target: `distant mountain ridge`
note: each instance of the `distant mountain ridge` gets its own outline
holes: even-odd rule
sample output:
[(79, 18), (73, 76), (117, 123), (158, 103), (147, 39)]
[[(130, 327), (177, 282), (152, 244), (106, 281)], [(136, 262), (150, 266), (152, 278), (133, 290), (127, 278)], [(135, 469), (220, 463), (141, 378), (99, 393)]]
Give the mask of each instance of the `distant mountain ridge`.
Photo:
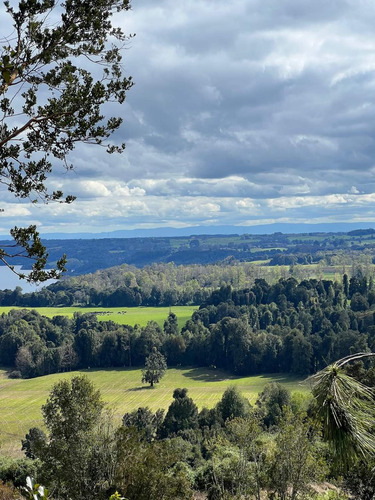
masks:
[(43, 239), (86, 239), (119, 238), (152, 237), (163, 237), (203, 235), (248, 234), (271, 234), (277, 232), (281, 232), (285, 234), (294, 234), (316, 232), (345, 232), (362, 229), (375, 228), (375, 220), (374, 222), (332, 223), (307, 224), (303, 223), (281, 223), (247, 226), (235, 226), (231, 225), (211, 226), (191, 226), (183, 228), (163, 227), (148, 229), (140, 229), (120, 230), (108, 232), (90, 233), (91, 232), (71, 233), (42, 233)]

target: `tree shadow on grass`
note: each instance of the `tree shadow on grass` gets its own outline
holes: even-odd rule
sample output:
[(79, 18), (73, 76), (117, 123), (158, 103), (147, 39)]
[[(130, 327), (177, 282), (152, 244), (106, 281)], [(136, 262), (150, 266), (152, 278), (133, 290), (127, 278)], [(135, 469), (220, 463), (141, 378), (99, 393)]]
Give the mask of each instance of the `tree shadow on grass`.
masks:
[(220, 370), (213, 370), (198, 368), (193, 368), (183, 372), (183, 376), (197, 381), (208, 382), (218, 382), (228, 380), (233, 380), (239, 378), (227, 373), (223, 372)]
[(283, 384), (291, 384), (289, 383), (301, 384), (305, 383), (307, 380), (307, 378), (296, 375), (290, 374), (277, 373), (271, 374), (273, 373), (269, 374), (259, 374), (258, 376), (261, 380), (262, 378), (267, 379), (271, 379), (267, 381), (270, 382), (277, 382)]
[[(211, 370), (207, 368), (192, 368), (183, 372), (183, 376), (197, 381), (206, 382), (216, 382), (227, 381), (229, 382), (257, 375), (243, 375), (241, 376), (228, 373), (221, 370)], [(258, 374), (259, 379), (269, 379), (268, 382), (276, 381), (282, 384), (299, 383), (303, 382), (304, 379), (300, 377), (287, 374), (278, 373), (274, 374)], [(253, 383), (256, 383), (255, 379)]]
[(126, 392), (136, 392), (144, 390), (152, 390), (156, 387), (146, 386), (138, 386), (140, 387), (136, 387), (128, 389), (127, 390)]

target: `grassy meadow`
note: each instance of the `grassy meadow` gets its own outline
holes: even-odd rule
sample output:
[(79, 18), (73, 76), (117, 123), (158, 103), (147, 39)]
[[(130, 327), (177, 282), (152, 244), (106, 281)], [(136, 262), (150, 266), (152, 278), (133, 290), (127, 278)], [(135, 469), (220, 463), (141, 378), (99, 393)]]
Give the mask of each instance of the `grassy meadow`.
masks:
[[(295, 264), (294, 266), (286, 265), (269, 266), (270, 259), (266, 260), (252, 261), (251, 264), (255, 265), (261, 270), (261, 277), (268, 278), (270, 282), (275, 282), (282, 278), (287, 278), (292, 276), (298, 280), (308, 279), (312, 278), (329, 280), (341, 282), (342, 281), (342, 277), (345, 272), (349, 272), (351, 266), (335, 265), (311, 264)], [(372, 272), (375, 272), (375, 265), (371, 265), (368, 269)]]
[(62, 379), (70, 378), (75, 375), (84, 373), (88, 375), (95, 385), (101, 392), (104, 400), (112, 410), (118, 423), (125, 412), (131, 411), (141, 406), (147, 406), (154, 411), (159, 408), (167, 408), (172, 400), (173, 390), (178, 387), (188, 387), (189, 393), (199, 408), (205, 407), (212, 408), (218, 401), (227, 386), (233, 384), (253, 403), (265, 384), (276, 380), (292, 391), (307, 392), (309, 387), (300, 384), (301, 379), (283, 374), (276, 374), (245, 377), (237, 377), (219, 370), (210, 370), (202, 368), (173, 368), (168, 370), (162, 381), (153, 388), (141, 383), (141, 369), (133, 369), (86, 370), (61, 374), (56, 374), (25, 380), (8, 379), (5, 370), (0, 370), (0, 441), (2, 454), (20, 456), (20, 441), (32, 426), (42, 427), (41, 407), (45, 402), (54, 383)]
[[(198, 306), (174, 306), (170, 307), (122, 307), (114, 308), (92, 307), (49, 307), (23, 308), (26, 309), (34, 309), (41, 315), (51, 318), (60, 315), (72, 318), (75, 312), (86, 313), (98, 313), (97, 320), (106, 321), (113, 321), (118, 324), (127, 324), (133, 326), (137, 324), (144, 326), (151, 320), (155, 321), (162, 327), (170, 311), (176, 314), (178, 321), (179, 328), (182, 328), (195, 310), (198, 309)], [(13, 309), (24, 309), (22, 308), (9, 306), (0, 306), (0, 313), (7, 313)]]

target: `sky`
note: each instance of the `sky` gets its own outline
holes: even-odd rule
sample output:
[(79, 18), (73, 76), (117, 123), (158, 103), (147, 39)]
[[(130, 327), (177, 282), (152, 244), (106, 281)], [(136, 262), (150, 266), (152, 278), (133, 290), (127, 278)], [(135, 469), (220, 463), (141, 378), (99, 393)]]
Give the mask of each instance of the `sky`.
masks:
[[(109, 155), (95, 146), (79, 146), (70, 156), (75, 171), (67, 173), (57, 166), (50, 180), (51, 186), (78, 197), (72, 205), (33, 205), (15, 200), (3, 190), (0, 233), (5, 235), (9, 227), (36, 223), (43, 233), (91, 231), (95, 232), (138, 228), (234, 225), (241, 226), (281, 223), (375, 222), (375, 3), (371, 0), (192, 0), (132, 0), (132, 11), (116, 15), (115, 20), (127, 34), (137, 33), (128, 43), (123, 55), (124, 73), (133, 77), (135, 85), (128, 93), (126, 104), (115, 109), (125, 120), (114, 141), (127, 143), (123, 155)], [(1, 10), (2, 24), (6, 15)]]

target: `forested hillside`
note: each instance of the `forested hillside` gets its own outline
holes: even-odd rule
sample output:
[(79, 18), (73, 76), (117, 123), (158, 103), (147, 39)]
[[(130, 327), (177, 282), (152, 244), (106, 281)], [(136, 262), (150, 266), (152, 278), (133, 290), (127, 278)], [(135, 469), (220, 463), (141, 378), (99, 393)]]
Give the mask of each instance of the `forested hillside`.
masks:
[[(177, 265), (218, 263), (228, 260), (244, 262), (266, 261), (271, 266), (281, 265), (312, 264), (323, 260), (329, 265), (351, 265), (354, 259), (363, 261), (366, 255), (370, 263), (375, 255), (375, 229), (349, 231), (348, 233), (316, 233), (290, 234), (276, 233), (269, 235), (199, 235), (188, 237), (111, 238), (83, 240), (79, 239), (61, 240), (42, 240), (48, 250), (50, 263), (56, 262), (64, 252), (68, 259), (67, 267), (69, 275), (78, 275), (123, 264), (127, 264), (139, 267), (148, 266), (155, 263), (166, 263), (173, 262)], [(12, 264), (27, 266), (27, 262), (22, 256), (12, 258)], [(7, 246), (13, 243), (3, 241), (0, 245)], [(17, 255), (17, 248), (13, 251)]]
[(21, 288), (0, 290), (0, 306), (42, 307), (53, 306), (82, 306), (122, 307), (147, 306), (200, 305), (216, 289), (224, 285), (231, 285), (235, 290), (252, 287), (257, 279), (264, 279), (270, 284), (274, 284), (281, 278), (293, 277), (298, 281), (310, 278), (341, 280), (342, 275), (347, 273), (349, 277), (365, 274), (369, 277), (373, 275), (374, 269), (370, 254), (357, 255), (353, 254), (342, 257), (343, 261), (340, 265), (332, 256), (328, 265), (325, 258), (317, 264), (270, 265), (268, 261), (259, 263), (241, 262), (231, 259), (215, 264), (207, 264), (177, 265), (172, 262), (168, 264), (159, 263), (139, 268), (125, 264), (97, 271), (91, 274), (76, 276), (60, 280), (35, 292), (23, 293)]
[(99, 271), (93, 274), (79, 276), (59, 281), (37, 292), (22, 294), (21, 289), (0, 291), (0, 305), (7, 306), (26, 306), (30, 307), (47, 306), (68, 306), (72, 305), (87, 306), (119, 307), (146, 306), (200, 305), (209, 295), (212, 291), (227, 283), (237, 289), (252, 285), (261, 272), (259, 268), (247, 263), (236, 265), (227, 264), (217, 265), (202, 265), (180, 266), (169, 264), (156, 264), (139, 269), (133, 266), (124, 265)]

